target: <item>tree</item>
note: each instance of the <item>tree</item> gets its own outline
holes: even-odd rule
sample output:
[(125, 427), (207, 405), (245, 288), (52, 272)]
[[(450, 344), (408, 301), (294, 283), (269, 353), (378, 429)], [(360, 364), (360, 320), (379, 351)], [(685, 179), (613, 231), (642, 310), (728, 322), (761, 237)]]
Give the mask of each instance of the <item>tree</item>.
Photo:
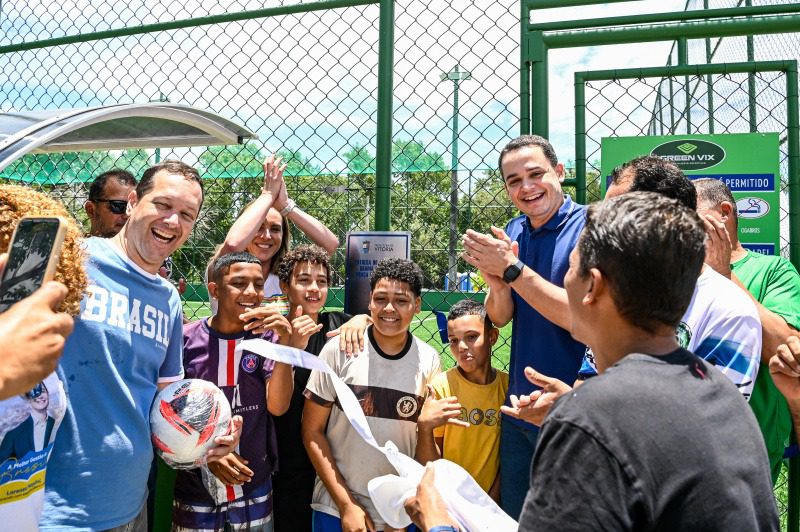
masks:
[(0, 180), (29, 184), (60, 200), (79, 223), (86, 224), (86, 217), (83, 206), (88, 194), (88, 187), (97, 175), (113, 168), (126, 169), (138, 177), (150, 163), (149, 155), (144, 149), (119, 151), (95, 151), (28, 154), (15, 161), (0, 174)]
[[(412, 257), (421, 267), (426, 276), (426, 287), (441, 286), (448, 267), (447, 251), (450, 183), (450, 173), (447, 169), (442, 154), (427, 150), (422, 143), (412, 140), (397, 139), (392, 146), (392, 181), (391, 224), (394, 229), (409, 231), (412, 235)], [(369, 206), (374, 204), (375, 158), (366, 146), (356, 145), (340, 155), (345, 159), (350, 174), (351, 190), (360, 193)], [(359, 188), (353, 187), (354, 182)]]

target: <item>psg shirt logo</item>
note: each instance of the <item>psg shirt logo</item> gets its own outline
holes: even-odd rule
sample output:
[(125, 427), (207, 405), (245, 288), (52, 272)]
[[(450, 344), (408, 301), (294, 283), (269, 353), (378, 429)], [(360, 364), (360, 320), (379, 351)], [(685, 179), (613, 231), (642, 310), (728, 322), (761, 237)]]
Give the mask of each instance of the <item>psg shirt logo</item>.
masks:
[(247, 354), (242, 357), (241, 361), (241, 365), (243, 370), (248, 373), (252, 373), (257, 370), (258, 366), (258, 359), (257, 355), (251, 354)]

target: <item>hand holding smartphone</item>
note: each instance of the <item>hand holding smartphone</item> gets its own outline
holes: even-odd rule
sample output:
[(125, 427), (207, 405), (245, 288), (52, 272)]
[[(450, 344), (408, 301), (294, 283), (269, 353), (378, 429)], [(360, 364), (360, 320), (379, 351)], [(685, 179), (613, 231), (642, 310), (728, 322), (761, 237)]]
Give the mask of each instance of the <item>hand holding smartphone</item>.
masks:
[(59, 217), (26, 217), (19, 220), (8, 249), (8, 258), (0, 280), (0, 313), (4, 312), (15, 303), (29, 296), (45, 283), (53, 278), (60, 255), (66, 229), (66, 220)]

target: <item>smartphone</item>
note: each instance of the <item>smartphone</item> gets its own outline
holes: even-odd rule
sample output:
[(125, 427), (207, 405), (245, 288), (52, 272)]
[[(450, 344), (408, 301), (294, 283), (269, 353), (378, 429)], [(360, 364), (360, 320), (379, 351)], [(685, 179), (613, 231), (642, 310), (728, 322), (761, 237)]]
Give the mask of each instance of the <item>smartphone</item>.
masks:
[(0, 281), (0, 312), (3, 312), (15, 303), (29, 296), (43, 284), (53, 278), (60, 255), (67, 225), (66, 220), (60, 217), (26, 217), (20, 219), (15, 229), (8, 250), (8, 259)]

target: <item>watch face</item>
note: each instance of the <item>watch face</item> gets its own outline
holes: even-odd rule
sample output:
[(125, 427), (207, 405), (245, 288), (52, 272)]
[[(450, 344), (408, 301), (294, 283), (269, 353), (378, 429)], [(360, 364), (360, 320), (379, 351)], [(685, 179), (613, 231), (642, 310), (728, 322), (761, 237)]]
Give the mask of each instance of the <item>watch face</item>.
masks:
[(507, 283), (513, 282), (521, 273), (521, 269), (515, 264), (507, 267), (504, 271), (503, 276), (503, 280)]

